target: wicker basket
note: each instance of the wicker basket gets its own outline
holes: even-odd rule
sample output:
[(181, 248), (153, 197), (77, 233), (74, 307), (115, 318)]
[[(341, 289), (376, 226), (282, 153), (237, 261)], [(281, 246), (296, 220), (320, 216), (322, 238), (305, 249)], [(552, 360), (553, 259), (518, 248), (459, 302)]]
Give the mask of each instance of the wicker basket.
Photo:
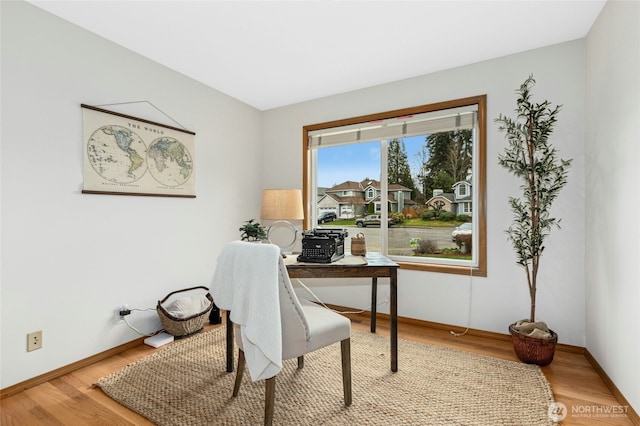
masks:
[[(157, 310), (161, 323), (167, 332), (177, 338), (186, 337), (202, 330), (210, 312), (213, 306), (213, 299), (207, 287), (198, 286), (169, 293), (165, 298), (158, 302), (157, 306)], [(202, 289), (207, 291), (206, 296), (210, 303), (208, 307), (200, 313), (183, 318), (177, 318), (168, 313), (165, 309), (163, 305), (171, 296), (181, 293), (185, 293), (196, 289)]]
[(514, 328), (515, 324), (510, 324), (509, 329), (513, 343), (515, 352), (519, 359), (525, 363), (543, 366), (550, 364), (553, 359), (558, 338), (558, 336), (553, 330), (549, 330), (553, 337), (547, 339), (535, 338), (521, 333)]

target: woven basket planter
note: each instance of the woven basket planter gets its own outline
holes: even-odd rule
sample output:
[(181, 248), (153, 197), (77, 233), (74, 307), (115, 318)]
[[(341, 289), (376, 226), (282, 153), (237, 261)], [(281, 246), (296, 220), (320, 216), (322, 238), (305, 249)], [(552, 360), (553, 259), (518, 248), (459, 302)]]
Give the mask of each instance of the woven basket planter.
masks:
[(512, 337), (515, 352), (519, 359), (524, 362), (530, 364), (535, 364), (541, 366), (546, 366), (552, 362), (555, 352), (558, 336), (553, 330), (549, 330), (553, 337), (547, 339), (543, 339), (529, 336), (521, 333), (514, 328), (515, 324), (509, 325), (509, 331)]
[(351, 254), (355, 256), (366, 256), (366, 242), (364, 233), (359, 233), (354, 237), (352, 237), (351, 242)]
[[(163, 299), (157, 302), (157, 310), (161, 323), (167, 332), (177, 338), (186, 337), (202, 330), (210, 312), (213, 306), (213, 299), (207, 287), (200, 286), (176, 291), (170, 293)], [(206, 297), (210, 302), (208, 307), (201, 312), (184, 318), (178, 318), (167, 312), (163, 305), (171, 296), (181, 293), (185, 293), (196, 289), (202, 289), (207, 291)]]

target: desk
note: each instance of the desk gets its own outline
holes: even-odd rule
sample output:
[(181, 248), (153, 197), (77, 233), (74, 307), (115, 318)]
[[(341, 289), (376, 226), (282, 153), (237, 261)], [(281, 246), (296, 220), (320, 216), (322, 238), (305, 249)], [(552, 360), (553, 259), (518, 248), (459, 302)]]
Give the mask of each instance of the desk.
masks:
[[(299, 263), (293, 261), (295, 255), (290, 255), (285, 262), (290, 278), (354, 278), (363, 277), (372, 278), (371, 332), (375, 332), (375, 324), (377, 296), (377, 277), (390, 277), (390, 367), (392, 372), (397, 372), (398, 368), (397, 357), (398, 342), (397, 299), (397, 272), (399, 265), (379, 253), (368, 253), (365, 257), (367, 264), (352, 264), (348, 262), (325, 264)], [(227, 313), (226, 331), (227, 335), (227, 372), (233, 372), (233, 326)]]

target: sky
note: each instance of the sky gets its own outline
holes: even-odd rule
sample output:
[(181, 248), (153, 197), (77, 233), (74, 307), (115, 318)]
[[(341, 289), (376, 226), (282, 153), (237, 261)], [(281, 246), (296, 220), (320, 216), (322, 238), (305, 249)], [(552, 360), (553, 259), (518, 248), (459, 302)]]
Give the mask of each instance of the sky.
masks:
[[(371, 179), (380, 180), (380, 142), (371, 142), (318, 149), (318, 187), (331, 187), (349, 180), (358, 182), (367, 178)], [(420, 136), (403, 138), (408, 161), (412, 171), (412, 176), (416, 176), (419, 162), (415, 155), (420, 150), (426, 136)]]

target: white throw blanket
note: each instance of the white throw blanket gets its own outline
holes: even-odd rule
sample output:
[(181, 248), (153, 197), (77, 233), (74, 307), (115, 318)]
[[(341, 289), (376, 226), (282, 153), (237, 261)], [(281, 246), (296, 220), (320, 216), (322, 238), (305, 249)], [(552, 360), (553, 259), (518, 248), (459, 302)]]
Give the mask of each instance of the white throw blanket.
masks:
[(272, 377), (279, 373), (282, 368), (282, 334), (279, 301), (279, 267), (282, 262), (280, 250), (277, 246), (270, 244), (262, 244), (234, 241), (223, 248), (219, 256), (210, 289), (215, 304), (220, 308), (231, 312), (230, 319), (241, 327), (242, 343), (251, 379), (255, 381)]

